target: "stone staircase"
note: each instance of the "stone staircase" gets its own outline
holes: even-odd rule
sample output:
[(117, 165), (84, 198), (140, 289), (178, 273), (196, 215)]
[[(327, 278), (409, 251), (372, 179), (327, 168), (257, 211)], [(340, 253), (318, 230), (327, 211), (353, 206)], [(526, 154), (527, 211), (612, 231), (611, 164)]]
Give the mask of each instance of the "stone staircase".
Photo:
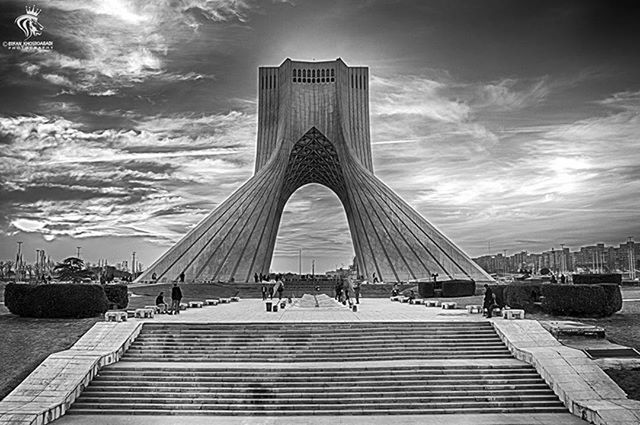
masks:
[(506, 413), (559, 413), (567, 410), (532, 367), (512, 358), (488, 322), (418, 323), (412, 322), (374, 323), (279, 323), (225, 324), (147, 323), (121, 361), (103, 369), (71, 407), (68, 414), (227, 415), (359, 415), (382, 414)]
[(464, 358), (511, 358), (509, 352), (488, 322), (450, 323), (425, 324), (421, 323), (346, 323), (300, 324), (282, 323), (272, 324), (145, 324), (144, 329), (125, 354), (123, 361), (159, 361), (238, 362), (288, 362), (353, 361)]

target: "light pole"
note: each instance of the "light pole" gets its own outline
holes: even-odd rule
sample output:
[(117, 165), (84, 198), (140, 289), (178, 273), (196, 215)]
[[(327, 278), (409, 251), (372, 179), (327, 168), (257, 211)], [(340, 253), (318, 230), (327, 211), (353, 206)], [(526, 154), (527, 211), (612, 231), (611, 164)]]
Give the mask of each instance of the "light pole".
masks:
[(34, 251), (36, 252), (35, 265), (34, 269), (35, 271), (36, 276), (36, 280), (37, 282), (39, 275), (40, 277), (40, 259), (41, 253), (40, 255), (41, 250), (37, 249)]

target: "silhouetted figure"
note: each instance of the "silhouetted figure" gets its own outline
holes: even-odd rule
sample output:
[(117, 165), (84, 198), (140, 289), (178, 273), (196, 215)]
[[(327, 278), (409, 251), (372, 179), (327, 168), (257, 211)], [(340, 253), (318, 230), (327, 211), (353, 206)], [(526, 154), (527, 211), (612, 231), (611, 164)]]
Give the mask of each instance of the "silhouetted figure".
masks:
[(357, 304), (359, 304), (359, 300), (360, 296), (361, 285), (360, 281), (356, 281), (356, 282), (354, 285), (354, 292), (356, 303)]
[(561, 284), (565, 284), (566, 282), (566, 278), (564, 274), (561, 274), (560, 278), (560, 282)]
[(257, 273), (254, 273), (254, 279), (255, 283), (258, 283), (259, 281), (259, 277)]
[(373, 276), (373, 283), (378, 283), (379, 281), (377, 277), (375, 272), (374, 271), (372, 278)]
[(496, 294), (492, 292), (490, 303), (489, 301), (489, 306), (487, 309), (487, 318), (491, 318), (492, 317), (493, 309), (500, 308), (499, 303), (498, 305)]
[(343, 305), (348, 304), (351, 308), (352, 304), (350, 294), (350, 292), (348, 286), (345, 286), (343, 289), (343, 302), (342, 300)]
[(264, 285), (263, 284), (261, 289), (262, 295), (262, 299), (265, 300), (267, 299), (267, 287)]
[(164, 300), (164, 293), (162, 290), (157, 297), (155, 303), (158, 308), (160, 313), (167, 313), (167, 309), (168, 307), (165, 301)]
[(181, 272), (179, 276), (180, 283), (184, 283), (185, 279), (185, 275), (184, 272)]
[(171, 296), (172, 300), (172, 304), (171, 308), (173, 312), (173, 314), (179, 314), (180, 312), (180, 304), (182, 297), (182, 293), (180, 288), (177, 283), (174, 283), (174, 285), (172, 288)]
[(553, 274), (551, 274), (551, 276), (550, 283), (554, 284), (557, 283), (557, 280), (555, 275)]
[(494, 296), (493, 292), (487, 283), (484, 285), (485, 291), (483, 302), (483, 307), (486, 311), (486, 312), (485, 316), (490, 317), (491, 317), (491, 306), (493, 302), (493, 296)]
[(277, 284), (277, 289), (279, 300), (281, 300), (283, 295), (284, 289), (284, 283), (280, 280), (278, 280), (276, 286)]

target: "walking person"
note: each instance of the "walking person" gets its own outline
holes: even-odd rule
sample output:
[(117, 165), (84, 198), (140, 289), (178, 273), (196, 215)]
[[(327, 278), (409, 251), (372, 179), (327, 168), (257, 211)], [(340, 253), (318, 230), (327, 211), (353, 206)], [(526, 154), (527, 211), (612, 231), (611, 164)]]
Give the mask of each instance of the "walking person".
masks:
[(173, 312), (173, 314), (179, 314), (180, 312), (180, 304), (182, 297), (182, 293), (180, 288), (177, 283), (174, 283), (171, 294), (172, 301), (172, 305), (171, 308)]
[(263, 284), (261, 289), (262, 295), (262, 299), (263, 301), (267, 299), (267, 289), (266, 285)]
[(346, 281), (344, 286), (345, 290), (345, 296), (346, 300), (351, 308), (352, 304), (351, 295), (356, 293), (355, 292), (354, 283), (352, 278), (348, 277)]
[(269, 286), (269, 298), (272, 299), (273, 299), (273, 295), (275, 294), (275, 281), (273, 280), (271, 280), (268, 282)]
[(361, 282), (358, 280), (357, 280), (354, 285), (353, 290), (354, 288), (354, 292), (356, 303), (357, 304), (359, 304), (360, 293), (361, 287)]
[(180, 283), (183, 284), (184, 284), (185, 280), (185, 276), (184, 272), (181, 272), (179, 276)]
[(277, 289), (279, 300), (281, 300), (283, 295), (284, 289), (284, 283), (280, 280), (278, 280), (277, 283)]
[(493, 300), (493, 292), (487, 283), (484, 285), (485, 291), (483, 303), (483, 309), (487, 311), (483, 315), (487, 317), (491, 317), (491, 307)]

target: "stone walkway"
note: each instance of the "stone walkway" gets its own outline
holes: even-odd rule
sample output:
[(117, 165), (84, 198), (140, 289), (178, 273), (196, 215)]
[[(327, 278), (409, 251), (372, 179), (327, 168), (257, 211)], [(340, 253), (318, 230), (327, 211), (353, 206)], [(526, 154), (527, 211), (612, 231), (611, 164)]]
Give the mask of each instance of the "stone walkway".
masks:
[(363, 299), (358, 306), (358, 312), (354, 312), (346, 306), (337, 309), (307, 308), (290, 308), (280, 309), (276, 312), (267, 312), (263, 300), (247, 299), (239, 302), (220, 304), (216, 306), (206, 306), (202, 308), (191, 308), (176, 315), (158, 315), (155, 320), (170, 322), (273, 322), (323, 322), (378, 321), (386, 322), (395, 321), (477, 321), (487, 320), (479, 314), (468, 314), (465, 309), (447, 310), (438, 307), (426, 307), (422, 305), (411, 305), (407, 303), (392, 302), (387, 299)]

